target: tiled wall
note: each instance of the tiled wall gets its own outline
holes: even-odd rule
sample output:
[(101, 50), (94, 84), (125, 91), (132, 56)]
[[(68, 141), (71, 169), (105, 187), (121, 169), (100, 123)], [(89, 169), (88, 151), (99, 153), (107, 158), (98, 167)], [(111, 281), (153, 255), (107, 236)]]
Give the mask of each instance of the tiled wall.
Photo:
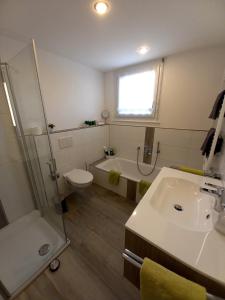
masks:
[[(158, 140), (160, 143), (160, 151), (157, 166), (161, 167), (165, 166), (184, 165), (195, 168), (202, 168), (203, 164), (203, 158), (200, 151), (201, 145), (205, 137), (206, 133), (205, 131), (182, 130), (172, 129), (155, 128), (153, 153), (152, 160), (154, 163), (157, 144)], [(110, 146), (114, 147), (118, 155), (126, 159), (136, 160), (137, 152), (137, 146), (141, 146), (142, 151), (140, 157), (143, 158), (143, 151), (145, 136), (145, 127), (124, 126), (118, 125), (110, 125)]]
[[(51, 138), (55, 159), (56, 157), (57, 168), (60, 174), (60, 177), (58, 181), (60, 189), (60, 193), (65, 194), (67, 193), (67, 188), (63, 178), (63, 174), (75, 168), (85, 169), (86, 165), (88, 165), (104, 157), (103, 147), (109, 145), (109, 126), (108, 125), (104, 126), (101, 126), (89, 128), (67, 131), (56, 133), (51, 134)], [(72, 137), (72, 147), (60, 149), (59, 143), (59, 139), (64, 137)]]
[[(51, 134), (51, 139), (53, 147), (54, 155), (56, 159), (57, 167), (60, 177), (58, 181), (62, 197), (68, 194), (69, 190), (64, 181), (63, 174), (75, 168), (80, 168), (85, 169), (86, 166), (104, 157), (103, 151), (103, 147), (110, 145), (116, 150), (117, 155), (127, 159), (136, 160), (137, 150), (137, 146), (141, 146), (141, 161), (143, 158), (143, 149), (145, 141), (145, 135), (146, 127), (135, 126), (106, 125), (92, 128), (69, 130)], [(165, 166), (184, 165), (195, 168), (202, 168), (203, 160), (201, 155), (200, 148), (206, 133), (202, 131), (182, 130), (155, 128), (153, 152), (152, 160), (154, 163), (157, 142), (160, 141), (160, 152), (157, 165), (160, 167)], [(60, 149), (59, 140), (65, 137), (72, 137), (72, 147)]]
[[(109, 133), (110, 145), (112, 147), (115, 149), (117, 155), (124, 158), (132, 160), (136, 160), (137, 150), (137, 146), (141, 146), (142, 150), (143, 149), (145, 137), (145, 127), (124, 126), (110, 125)], [(141, 155), (142, 155), (143, 158), (143, 152)]]
[(13, 222), (20, 217), (28, 213), (34, 209), (33, 201), (29, 183), (22, 155), (21, 154), (16, 134), (11, 122), (9, 111), (2, 87), (2, 83), (0, 82), (0, 153), (0, 198), (7, 217), (9, 222)]
[(160, 152), (158, 161), (157, 165), (161, 167), (163, 166), (180, 165), (190, 166), (189, 167), (202, 169), (203, 165), (203, 157), (200, 150), (201, 146), (206, 135), (205, 131), (178, 130), (172, 129), (166, 129), (156, 128), (155, 132), (154, 145), (154, 149), (153, 162), (155, 155), (156, 144), (159, 140), (160, 144)]

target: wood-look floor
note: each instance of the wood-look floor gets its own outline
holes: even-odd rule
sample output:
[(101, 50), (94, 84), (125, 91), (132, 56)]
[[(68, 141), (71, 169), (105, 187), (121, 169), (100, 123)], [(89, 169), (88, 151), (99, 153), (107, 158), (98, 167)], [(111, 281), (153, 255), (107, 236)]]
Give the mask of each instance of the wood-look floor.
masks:
[(92, 186), (84, 190), (79, 191), (70, 196), (67, 200), (69, 208), (69, 212), (65, 214), (65, 223), (69, 239), (71, 240), (71, 245), (60, 257), (61, 263), (61, 267), (56, 273), (52, 273), (47, 270), (16, 299), (19, 300), (78, 300), (136, 300), (140, 299), (138, 290), (123, 277), (123, 263), (121, 255), (124, 248), (124, 234), (125, 230), (124, 225), (135, 207), (134, 203), (119, 196), (96, 185)]

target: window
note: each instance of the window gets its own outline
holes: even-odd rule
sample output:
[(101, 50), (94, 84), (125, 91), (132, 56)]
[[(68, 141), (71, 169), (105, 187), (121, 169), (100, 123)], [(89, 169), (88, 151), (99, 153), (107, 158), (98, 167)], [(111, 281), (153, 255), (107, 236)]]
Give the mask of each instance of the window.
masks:
[(118, 105), (117, 110), (118, 116), (127, 117), (154, 117), (155, 112), (156, 100), (156, 70), (149, 70), (142, 72), (119, 76), (118, 81)]

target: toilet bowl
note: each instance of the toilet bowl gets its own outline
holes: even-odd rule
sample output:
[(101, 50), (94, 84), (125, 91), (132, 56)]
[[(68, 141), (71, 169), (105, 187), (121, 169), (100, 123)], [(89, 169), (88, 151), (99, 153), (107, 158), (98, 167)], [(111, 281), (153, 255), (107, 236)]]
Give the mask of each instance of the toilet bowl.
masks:
[(93, 181), (93, 175), (88, 171), (87, 171), (80, 169), (73, 169), (73, 170), (63, 175), (67, 182), (71, 184), (74, 187), (79, 188), (83, 188), (87, 187), (91, 185)]

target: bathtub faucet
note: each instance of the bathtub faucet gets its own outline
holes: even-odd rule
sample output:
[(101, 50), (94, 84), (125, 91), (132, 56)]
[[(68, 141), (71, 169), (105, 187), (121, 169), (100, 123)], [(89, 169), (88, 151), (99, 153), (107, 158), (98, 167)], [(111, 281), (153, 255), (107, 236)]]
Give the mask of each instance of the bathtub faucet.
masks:
[(152, 154), (152, 147), (150, 146), (146, 146), (148, 145), (144, 146), (144, 156), (151, 156)]
[[(151, 146), (145, 145), (144, 148), (144, 156), (151, 156), (153, 153), (153, 148)], [(160, 144), (158, 141), (157, 146), (156, 153), (159, 154), (160, 152)], [(137, 149), (137, 151), (140, 151), (141, 150), (141, 146), (138, 146)]]
[[(152, 155), (152, 151), (150, 150), (152, 150), (150, 146), (144, 146), (144, 156), (151, 156)], [(141, 148), (139, 145), (137, 148), (137, 151), (140, 151), (141, 149)]]

